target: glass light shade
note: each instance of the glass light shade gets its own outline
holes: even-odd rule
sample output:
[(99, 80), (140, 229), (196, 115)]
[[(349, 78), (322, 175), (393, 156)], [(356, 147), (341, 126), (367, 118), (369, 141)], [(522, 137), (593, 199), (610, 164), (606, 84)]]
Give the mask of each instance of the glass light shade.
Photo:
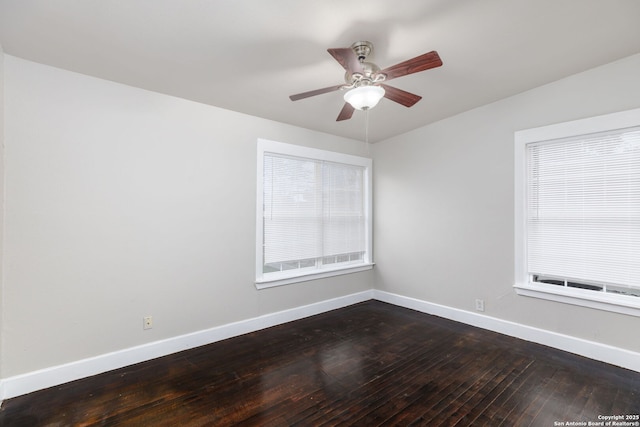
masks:
[(366, 86), (362, 86), (352, 89), (345, 93), (344, 100), (350, 104), (356, 109), (361, 110), (366, 110), (375, 107), (385, 93), (385, 89), (379, 86), (367, 85)]

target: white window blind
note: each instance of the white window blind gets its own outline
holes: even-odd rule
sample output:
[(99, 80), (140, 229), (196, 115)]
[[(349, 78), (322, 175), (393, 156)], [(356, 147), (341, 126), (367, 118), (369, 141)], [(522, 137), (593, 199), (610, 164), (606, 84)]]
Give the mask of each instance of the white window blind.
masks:
[(258, 174), (256, 280), (258, 287), (273, 286), (371, 268), (371, 159), (263, 140), (258, 141)]
[(365, 226), (364, 203), (363, 168), (358, 166), (345, 165), (303, 158), (285, 157), (267, 153), (264, 157), (264, 258), (266, 269), (277, 264), (286, 264), (285, 268), (301, 268), (317, 262), (321, 259), (341, 256), (352, 257), (365, 251)]
[(587, 289), (635, 295), (640, 287), (640, 126), (618, 130), (530, 144), (526, 145), (526, 205), (527, 269), (533, 279), (555, 284), (554, 279), (565, 285), (569, 283), (587, 284)]

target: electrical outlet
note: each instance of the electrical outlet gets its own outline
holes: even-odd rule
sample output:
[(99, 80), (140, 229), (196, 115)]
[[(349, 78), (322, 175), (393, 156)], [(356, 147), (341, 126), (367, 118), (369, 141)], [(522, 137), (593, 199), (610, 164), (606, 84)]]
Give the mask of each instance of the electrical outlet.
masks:
[(475, 308), (477, 311), (484, 312), (485, 310), (484, 300), (480, 299), (476, 299), (475, 302)]
[(145, 316), (143, 319), (143, 330), (151, 329), (153, 326), (153, 320), (152, 316)]

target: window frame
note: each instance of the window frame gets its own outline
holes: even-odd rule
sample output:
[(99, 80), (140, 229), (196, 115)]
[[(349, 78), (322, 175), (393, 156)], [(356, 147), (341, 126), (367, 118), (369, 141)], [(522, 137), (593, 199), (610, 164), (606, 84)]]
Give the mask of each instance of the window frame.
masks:
[(640, 126), (640, 108), (625, 111), (519, 131), (515, 132), (515, 210), (515, 282), (514, 287), (517, 294), (526, 296), (640, 317), (640, 298), (636, 297), (597, 292), (583, 289), (540, 283), (533, 283), (529, 278), (527, 266), (527, 219), (526, 215), (527, 195), (526, 148), (528, 144), (595, 133)]
[[(257, 144), (256, 229), (255, 284), (257, 289), (267, 288), (369, 270), (373, 268), (372, 247), (372, 234), (373, 230), (372, 211), (372, 159), (363, 157), (263, 139), (258, 137)], [(352, 263), (320, 268), (290, 270), (274, 273), (263, 273), (264, 257), (263, 249), (264, 241), (264, 224), (263, 219), (264, 207), (264, 158), (266, 153), (330, 162), (363, 167), (364, 193), (365, 237), (365, 251), (362, 262)]]

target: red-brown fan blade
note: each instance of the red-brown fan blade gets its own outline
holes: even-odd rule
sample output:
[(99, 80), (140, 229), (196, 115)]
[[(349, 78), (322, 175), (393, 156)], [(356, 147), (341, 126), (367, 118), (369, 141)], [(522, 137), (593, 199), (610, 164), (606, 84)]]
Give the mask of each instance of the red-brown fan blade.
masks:
[(307, 92), (291, 95), (290, 98), (293, 101), (295, 101), (306, 98), (322, 94), (338, 90), (344, 86), (343, 84), (334, 86), (328, 87)]
[(406, 107), (410, 107), (419, 101), (422, 97), (388, 85), (382, 84), (379, 85), (385, 89), (385, 93), (384, 97), (402, 105)]
[(358, 72), (361, 73), (363, 72), (361, 64), (352, 48), (331, 48), (327, 50), (340, 64), (346, 70), (352, 73)]
[(354, 112), (355, 108), (350, 104), (349, 103), (345, 103), (336, 120), (337, 121), (339, 121), (346, 120), (351, 118)]
[(442, 62), (437, 52), (435, 50), (422, 55), (387, 68), (381, 71), (381, 73), (386, 75), (386, 81), (399, 77), (423, 71), (441, 66)]

